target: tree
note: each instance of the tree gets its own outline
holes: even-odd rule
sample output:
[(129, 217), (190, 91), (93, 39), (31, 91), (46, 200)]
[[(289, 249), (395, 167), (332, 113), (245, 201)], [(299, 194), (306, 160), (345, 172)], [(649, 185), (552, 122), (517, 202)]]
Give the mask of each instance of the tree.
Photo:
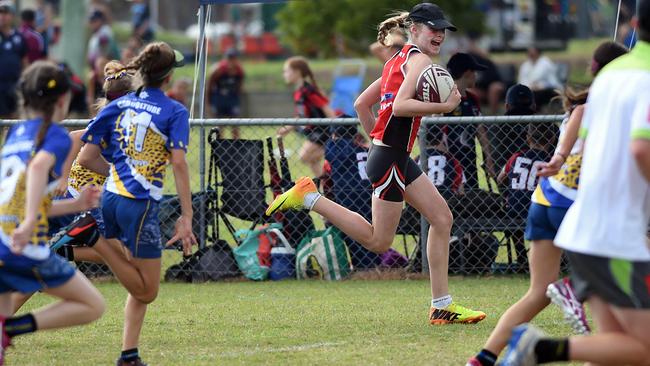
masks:
[[(389, 14), (398, 10), (407, 11), (422, 0), (311, 0), (309, 1), (290, 1), (277, 15), (283, 41), (291, 47), (295, 52), (309, 56), (331, 57), (340, 54), (342, 49), (347, 54), (367, 54), (368, 45), (376, 40), (378, 24), (387, 18)], [(483, 29), (483, 14), (475, 5), (475, 0), (438, 0), (434, 2), (442, 7), (461, 32), (471, 31), (479, 31)]]

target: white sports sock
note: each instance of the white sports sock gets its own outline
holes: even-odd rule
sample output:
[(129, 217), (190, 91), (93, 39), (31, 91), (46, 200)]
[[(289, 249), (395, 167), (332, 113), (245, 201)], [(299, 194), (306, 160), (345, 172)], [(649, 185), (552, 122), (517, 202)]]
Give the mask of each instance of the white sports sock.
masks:
[(431, 305), (432, 306), (438, 308), (445, 308), (451, 304), (452, 303), (452, 299), (451, 295), (447, 295), (439, 298), (433, 299), (432, 298)]
[(320, 192), (315, 191), (317, 192), (310, 192), (305, 194), (303, 201), (303, 205), (305, 209), (311, 210), (315, 204), (321, 196)]

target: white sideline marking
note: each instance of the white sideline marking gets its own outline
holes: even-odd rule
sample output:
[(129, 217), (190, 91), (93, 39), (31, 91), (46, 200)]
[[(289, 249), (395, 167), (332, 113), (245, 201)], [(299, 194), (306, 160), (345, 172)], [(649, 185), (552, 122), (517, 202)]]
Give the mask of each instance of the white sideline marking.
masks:
[(273, 353), (294, 352), (298, 352), (310, 350), (320, 348), (325, 348), (329, 347), (338, 346), (345, 344), (347, 342), (320, 342), (318, 343), (301, 345), (280, 347), (259, 347), (252, 350), (245, 351), (241, 352), (228, 352), (219, 354), (222, 357), (232, 357), (249, 356), (262, 353)]

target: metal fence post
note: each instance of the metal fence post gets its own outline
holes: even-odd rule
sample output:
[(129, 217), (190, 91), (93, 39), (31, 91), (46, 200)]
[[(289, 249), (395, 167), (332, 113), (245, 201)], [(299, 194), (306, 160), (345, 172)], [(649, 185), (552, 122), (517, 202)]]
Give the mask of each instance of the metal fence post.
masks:
[[(428, 232), (429, 226), (425, 217), (420, 212), (420, 247), (422, 259), (422, 273), (429, 273), (429, 266), (427, 252)], [(425, 174), (428, 170), (428, 158), (426, 148), (426, 139), (428, 124), (426, 123), (422, 123), (418, 132), (418, 136), (420, 151), (420, 156), (419, 161), (420, 167)]]
[[(205, 127), (201, 126), (200, 129), (200, 147), (199, 151), (200, 155), (199, 160), (200, 188), (200, 193), (204, 193), (206, 188), (205, 171), (205, 161), (206, 147), (205, 140), (206, 136), (205, 131)], [(202, 248), (206, 246), (206, 216), (206, 207), (205, 200), (201, 199), (200, 204), (199, 217), (200, 221), (199, 225), (200, 231), (199, 247)]]
[[(205, 31), (205, 21), (207, 14), (210, 10), (209, 6), (204, 5), (200, 7), (199, 17), (201, 26), (199, 38), (200, 46), (199, 63), (198, 67), (200, 71), (198, 76), (199, 104), (199, 119), (205, 119), (205, 89), (206, 67), (207, 55)], [(199, 159), (200, 193), (205, 192), (205, 156), (206, 146), (205, 141), (206, 137), (205, 132), (205, 127), (201, 124), (199, 136), (200, 141), (199, 146), (200, 155)], [(205, 224), (206, 210), (205, 200), (201, 199), (199, 205), (199, 224), (200, 232), (199, 247), (202, 248), (206, 246)]]

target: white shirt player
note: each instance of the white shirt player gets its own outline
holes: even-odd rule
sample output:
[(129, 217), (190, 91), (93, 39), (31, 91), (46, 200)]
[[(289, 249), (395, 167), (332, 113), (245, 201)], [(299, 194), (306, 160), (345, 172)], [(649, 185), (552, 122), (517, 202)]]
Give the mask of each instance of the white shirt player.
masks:
[(640, 67), (625, 60), (616, 60), (602, 71), (591, 87), (580, 134), (586, 134), (579, 188), (576, 200), (567, 213), (555, 239), (556, 245), (567, 250), (584, 254), (637, 261), (650, 261), (650, 250), (646, 244), (646, 233), (650, 216), (650, 186), (641, 173), (629, 147), (634, 138), (650, 138), (650, 67)]

